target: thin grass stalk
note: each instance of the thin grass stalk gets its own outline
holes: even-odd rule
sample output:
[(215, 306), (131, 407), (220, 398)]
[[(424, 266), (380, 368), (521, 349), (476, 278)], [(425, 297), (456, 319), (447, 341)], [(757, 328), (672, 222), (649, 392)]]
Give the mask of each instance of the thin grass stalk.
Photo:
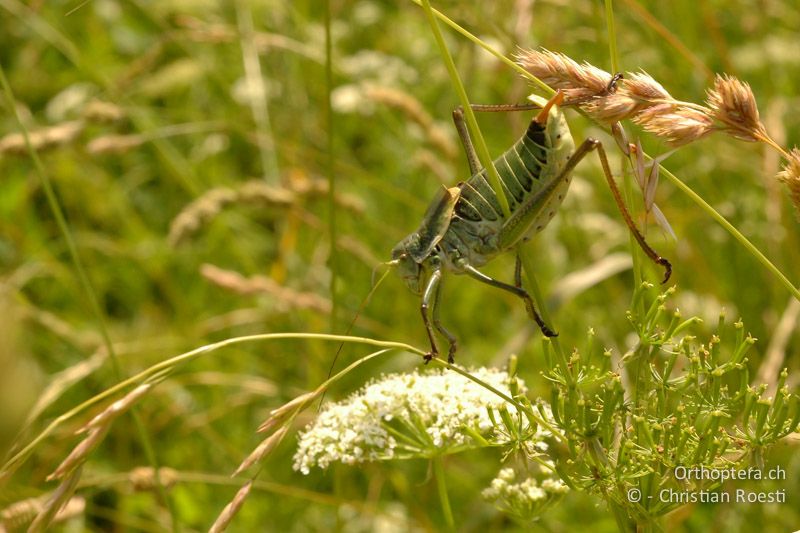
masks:
[(331, 275), (330, 284), (331, 313), (330, 318), (330, 331), (335, 333), (337, 326), (338, 298), (337, 293), (337, 280), (339, 273), (339, 260), (337, 246), (336, 208), (335, 197), (334, 146), (334, 118), (332, 106), (333, 76), (333, 65), (331, 27), (332, 17), (330, 0), (325, 0), (324, 4), (325, 44), (325, 65), (326, 97), (324, 103), (324, 111), (327, 134), (326, 139), (326, 148), (325, 171), (328, 183), (328, 233), (330, 250), (329, 255), (329, 267)]
[[(428, 352), (400, 342), (382, 341), (368, 338), (337, 335), (305, 333), (275, 333), (273, 334), (262, 334), (231, 338), (201, 347), (160, 362), (88, 399), (55, 419), (33, 440), (4, 463), (0, 471), (0, 480), (4, 480), (11, 475), (42, 441), (62, 425), (90, 407), (105, 399), (155, 376), (165, 375), (175, 370), (177, 366), (184, 364), (201, 356), (228, 346), (249, 342), (284, 339), (309, 339), (367, 344), (386, 348), (402, 350), (422, 356)], [(326, 386), (353, 369), (355, 364), (363, 364), (367, 358), (362, 358), (325, 382)]]
[(430, 0), (423, 0), (422, 5), (441, 55), (448, 71), (449, 76), (463, 108), (465, 117), (473, 138), (475, 147), (480, 163), (487, 172), (490, 184), (497, 198), (505, 217), (510, 217), (510, 209), (508, 201), (502, 188), (501, 181), (476, 120), (463, 84), (457, 71), (451, 55), (447, 48), (430, 4)]
[[(662, 175), (666, 176), (676, 187), (694, 202), (713, 219), (718, 223), (729, 233), (753, 256), (784, 285), (787, 290), (792, 294), (794, 298), (800, 301), (800, 290), (753, 244), (742, 234), (723, 216), (687, 185), (672, 173), (662, 166), (661, 169)], [(651, 156), (644, 154), (650, 160), (654, 159)]]
[[(533, 83), (546, 94), (550, 96), (555, 94), (554, 90), (512, 60), (496, 50), (487, 42), (482, 40), (436, 9), (431, 9), (434, 15), (451, 28), (479, 46), (525, 78)], [(423, 5), (422, 0), (410, 0), (415, 4), (422, 7)]]
[(606, 23), (607, 27), (608, 35), (609, 54), (611, 62), (611, 69), (612, 74), (621, 72), (619, 58), (616, 34), (613, 11), (613, 0), (605, 0), (604, 2)]
[[(6, 77), (4, 69), (0, 65), (0, 81), (7, 105), (23, 136), (28, 154), (34, 165), (35, 172), (42, 186), (49, 206), (67, 248), (80, 284), (87, 297), (112, 365), (112, 372), (118, 381), (122, 379), (122, 370), (107, 327), (105, 317), (101, 308), (97, 294), (85, 268), (67, 221), (52, 184), (42, 162), (32, 144), (29, 133), (17, 112), (15, 97)], [(151, 439), (137, 409), (132, 409), (131, 413), (138, 437), (145, 453), (147, 460), (153, 469), (158, 473), (159, 463)], [(177, 531), (177, 514), (165, 488), (158, 482), (158, 494), (163, 503), (169, 510), (172, 522), (172, 529)], [(0, 475), (0, 484), (6, 476)]]
[(236, 16), (240, 39), (240, 45), (246, 81), (248, 86), (247, 98), (259, 138), (258, 147), (262, 167), (263, 179), (268, 183), (275, 185), (279, 184), (279, 169), (275, 154), (275, 149), (267, 100), (267, 94), (260, 62), (259, 54), (254, 42), (254, 31), (252, 10), (249, 2), (238, 0), (235, 6)]
[[(608, 36), (610, 61), (612, 75), (621, 72), (621, 67), (619, 57), (613, 9), (613, 0), (605, 0), (605, 13)], [(631, 253), (634, 281), (634, 287), (641, 286), (643, 279), (643, 270), (640, 250), (638, 247), (634, 236), (629, 231), (629, 246)], [(626, 202), (629, 210), (633, 209), (634, 190), (630, 173), (624, 171), (623, 188)], [(626, 168), (625, 165), (626, 158), (622, 157), (622, 168)]]
[[(521, 260), (526, 282), (528, 287), (528, 291), (535, 303), (540, 316), (545, 323), (549, 325), (554, 324), (552, 322), (544, 299), (535, 277), (535, 260), (532, 245), (519, 244), (516, 249), (516, 253), (518, 253)], [(551, 337), (549, 340), (553, 347), (559, 362), (565, 380), (570, 384), (573, 380), (572, 375), (568, 368), (566, 354), (561, 345), (558, 337)]]

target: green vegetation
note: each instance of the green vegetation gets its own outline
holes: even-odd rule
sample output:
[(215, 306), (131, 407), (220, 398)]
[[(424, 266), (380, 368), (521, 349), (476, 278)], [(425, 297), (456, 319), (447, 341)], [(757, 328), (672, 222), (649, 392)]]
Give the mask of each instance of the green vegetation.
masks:
[[(679, 101), (702, 103), (718, 72), (749, 82), (771, 140), (787, 151), (799, 144), (797, 31), (800, 12), (791, 2), (645, 1), (433, 1), (460, 29), (438, 23), (455, 68), (450, 73), (423, 6), (408, 1), (183, 2), (0, 2), (0, 459), (0, 526), (12, 531), (52, 527), (92, 530), (206, 530), (218, 519), (241, 531), (506, 530), (718, 529), (784, 531), (800, 528), (800, 457), (796, 430), (800, 303), (798, 193), (775, 177), (787, 162), (769, 145), (715, 134), (687, 144), (664, 159), (658, 187), (644, 201), (628, 161), (592, 112), (565, 110), (576, 142), (590, 136), (603, 140), (634, 217), (653, 248), (672, 262), (675, 288), (655, 288), (664, 272), (645, 258), (626, 229), (594, 155), (583, 160), (557, 218), (524, 248), (524, 268), (536, 275), (537, 303), (560, 336), (546, 342), (518, 299), (463, 276), (446, 276), (441, 320), (460, 340), (454, 368), (440, 360), (421, 366), (429, 344), (419, 314), (419, 299), (385, 265), (393, 245), (417, 227), (434, 192), (468, 177), (467, 163), (449, 116), (463, 95), (472, 103), (513, 103), (547, 91), (487, 50), (509, 58), (520, 48), (553, 50), (612, 72), (647, 72)], [(383, 375), (469, 377), (471, 388), (449, 381), (453, 396), (436, 420), (430, 402), (391, 403), (396, 419), (380, 425), (403, 444), (393, 459), (375, 449), (373, 463), (333, 458), (329, 468), (297, 472), (298, 433), (318, 419), (318, 405), (339, 405)], [(785, 503), (634, 504), (626, 499), (631, 488), (656, 496), (660, 490), (785, 492)], [(674, 479), (674, 466), (782, 468), (786, 478), (683, 485)], [(501, 153), (525, 131), (531, 112), (476, 116), (490, 156)], [(654, 158), (668, 153), (670, 144), (626, 120), (627, 137)], [(515, 258), (509, 253), (481, 269), (494, 278), (512, 282)], [(483, 413), (467, 409), (481, 394), (494, 395)], [(652, 214), (654, 201), (675, 233), (674, 240)], [(67, 503), (60, 517), (45, 509), (47, 500)], [(235, 515), (222, 512), (232, 500), (243, 504)], [(428, 441), (426, 427), (450, 428)], [(454, 74), (464, 83), (465, 96), (454, 88)]]

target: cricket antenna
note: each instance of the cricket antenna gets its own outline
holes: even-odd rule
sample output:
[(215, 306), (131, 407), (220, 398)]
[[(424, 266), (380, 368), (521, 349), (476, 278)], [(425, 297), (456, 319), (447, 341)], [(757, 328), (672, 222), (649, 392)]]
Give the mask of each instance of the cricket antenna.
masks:
[[(361, 314), (369, 303), (372, 297), (391, 270), (394, 267), (399, 263), (399, 259), (380, 263), (373, 269), (371, 283), (372, 287), (359, 306), (344, 335), (349, 335)], [(332, 374), (339, 356), (345, 343), (341, 342), (335, 354), (327, 375), (326, 380), (330, 378)], [(378, 270), (381, 266), (389, 266), (385, 271), (378, 279), (375, 283), (375, 276)], [(318, 411), (321, 409), (325, 395), (325, 390), (321, 395), (317, 410)]]
[[(388, 267), (388, 270), (384, 273), (382, 278), (380, 279), (378, 283), (382, 282), (383, 278), (387, 275), (388, 271), (398, 265), (400, 261), (400, 258), (384, 262), (382, 262), (376, 265), (373, 269), (371, 275), (371, 283), (373, 290), (377, 287), (375, 279), (378, 271), (381, 267)], [(370, 292), (369, 298), (373, 292)], [(405, 256), (405, 254), (402, 255), (401, 258)]]

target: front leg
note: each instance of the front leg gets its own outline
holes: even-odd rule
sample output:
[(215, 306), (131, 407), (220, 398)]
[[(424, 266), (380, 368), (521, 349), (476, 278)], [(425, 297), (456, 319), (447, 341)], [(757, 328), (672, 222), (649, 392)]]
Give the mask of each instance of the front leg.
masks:
[(448, 358), (448, 363), (453, 364), (454, 362), (454, 356), (457, 349), (457, 338), (441, 324), (439, 316), (440, 308), (440, 304), (439, 306), (443, 282), (443, 277), (441, 281), (437, 286), (435, 290), (435, 294), (433, 306), (433, 323), (435, 327), (440, 333), (446, 337), (449, 343)]
[[(428, 281), (423, 294), (420, 308), (424, 324), (430, 341), (431, 349), (424, 357), (426, 364), (434, 358), (438, 356), (439, 351), (436, 343), (435, 334), (433, 330), (429, 316), (429, 310), (431, 303), (435, 303), (438, 298), (439, 283), (442, 275), (441, 268), (435, 268)], [(434, 315), (436, 314), (434, 308)]]

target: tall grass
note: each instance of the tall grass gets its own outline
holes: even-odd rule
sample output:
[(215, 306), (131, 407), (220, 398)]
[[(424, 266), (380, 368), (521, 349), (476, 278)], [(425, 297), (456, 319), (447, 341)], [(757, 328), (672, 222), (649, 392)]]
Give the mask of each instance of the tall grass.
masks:
[[(436, 529), (451, 522), (466, 529), (505, 529), (513, 525), (479, 496), (498, 471), (501, 456), (488, 448), (469, 451), (437, 461), (430, 473), (445, 482), (449, 513), (441, 506), (443, 485), (427, 483), (429, 464), (423, 460), (340, 467), (303, 476), (291, 470), (295, 429), (313, 420), (314, 408), (296, 412), (290, 430), (246, 477), (225, 479), (264, 438), (253, 432), (275, 408), (324, 384), (337, 344), (317, 331), (343, 330), (370, 289), (371, 274), (398, 240), (416, 227), (435, 188), (466, 178), (467, 168), (448, 118), (459, 100), (424, 13), (414, 2), (325, 2), (245, 2), (217, 5), (88, 3), (66, 16), (72, 5), (0, 0), (0, 30), (6, 37), (0, 60), (21, 125), (7, 102), (0, 123), (0, 266), (0, 314), (10, 319), (0, 327), (0, 443), (7, 475), (0, 481), (0, 509), (37, 497), (39, 521), (69, 519), (95, 531), (114, 523), (132, 529), (208, 528), (247, 481), (255, 479), (231, 524), (241, 529), (375, 529), (381, 527)], [(503, 1), (494, 3), (432, 2), (443, 15), (442, 39), (471, 103), (521, 102), (530, 91), (543, 91), (509, 59), (516, 47), (552, 49), (612, 71), (644, 69), (681, 100), (701, 102), (715, 72), (729, 72), (752, 84), (767, 130), (787, 149), (798, 141), (796, 62), (791, 50), (800, 13), (790, 2), (767, 2), (760, 11), (743, 2), (728, 3), (723, 14), (710, 3), (617, 1), (613, 6), (614, 32), (601, 3)], [(721, 307), (732, 321), (740, 317), (758, 342), (747, 353), (750, 376), (767, 368), (797, 370), (796, 353), (798, 227), (788, 195), (775, 177), (781, 158), (761, 146), (713, 136), (680, 149), (664, 161), (656, 197), (678, 240), (639, 218), (652, 245), (672, 260), (678, 289), (670, 308), (706, 319), (692, 331), (703, 339), (715, 332)], [(596, 164), (588, 159), (577, 171), (574, 185), (556, 220), (529, 245), (526, 269), (534, 272), (565, 355), (586, 351), (586, 331), (594, 327), (593, 346), (608, 348), (616, 360), (633, 346), (626, 311), (639, 284), (629, 268), (606, 270), (608, 256), (635, 254)], [(550, 398), (551, 384), (540, 375), (549, 353), (517, 300), (453, 275), (444, 289), (442, 319), (459, 337), (458, 364), (503, 367), (514, 353), (531, 397)], [(353, 335), (418, 355), (426, 344), (416, 297), (390, 275), (355, 322)], [(85, 438), (72, 434), (146, 384), (154, 384), (134, 404), (159, 461), (154, 461), (121, 410), (75, 476), (66, 476), (60, 488), (84, 509), (70, 518), (40, 511), (58, 485), (45, 479)], [(669, 528), (731, 527), (758, 522), (778, 531), (797, 526), (800, 516), (791, 505), (706, 505), (687, 506), (666, 518)], [(383, 373), (410, 370), (420, 360), (390, 354), (348, 367), (371, 351), (347, 342), (326, 395), (332, 402)], [(541, 518), (543, 527), (616, 529), (616, 519), (588, 495), (573, 491)], [(528, 116), (478, 117), (489, 155), (499, 154), (523, 133)], [(177, 242), (168, 238), (173, 219), (213, 188), (228, 198)], [(800, 470), (792, 441), (766, 457), (788, 471), (783, 486), (796, 500)], [(37, 146), (33, 155), (10, 136), (23, 131), (31, 137), (69, 122), (81, 125), (74, 134)], [(602, 128), (577, 112), (568, 111), (574, 138), (597, 136), (614, 145)], [(156, 484), (134, 484), (135, 472), (143, 467), (158, 476), (174, 505), (173, 524)], [(280, 203), (244, 191), (243, 182), (267, 175)], [(653, 157), (670, 150), (663, 141), (626, 124)], [(510, 281), (514, 258), (501, 258), (486, 267), (488, 275)], [(74, 249), (96, 294), (96, 311), (73, 265)], [(71, 247), (47, 203), (55, 198), (75, 241)], [(404, 95), (410, 106), (386, 105), (387, 90)], [(100, 140), (117, 142), (113, 152), (89, 150)], [(657, 281), (657, 272), (644, 262), (641, 277)], [(779, 375), (763, 373), (776, 389)], [(644, 210), (633, 193), (634, 212)], [(433, 119), (420, 121), (419, 108)]]

